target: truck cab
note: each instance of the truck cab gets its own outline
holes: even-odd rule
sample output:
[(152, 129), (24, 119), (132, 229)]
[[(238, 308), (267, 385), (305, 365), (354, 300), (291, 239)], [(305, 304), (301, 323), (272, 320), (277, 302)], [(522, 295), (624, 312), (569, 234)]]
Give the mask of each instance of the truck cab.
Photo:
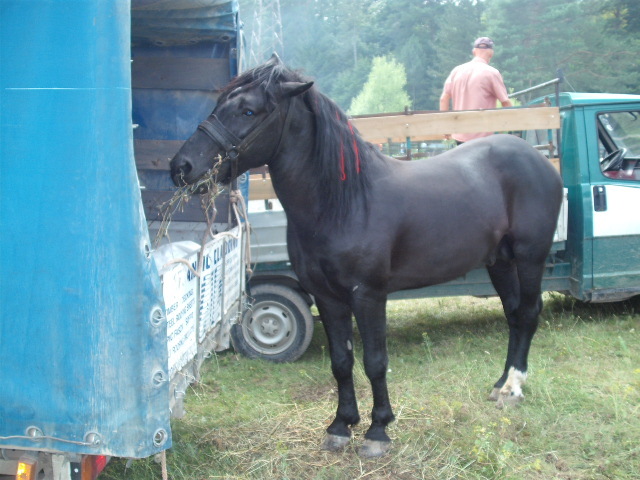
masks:
[[(568, 193), (569, 208), (566, 249), (562, 257), (571, 264), (568, 293), (582, 301), (601, 302), (624, 300), (640, 293), (640, 216), (635, 209), (640, 203), (640, 96), (588, 93), (561, 93), (558, 102), (551, 96), (552, 104), (559, 103), (561, 122), (559, 149), (561, 174)], [(533, 144), (542, 144), (549, 134), (548, 130), (525, 131), (524, 138)], [(531, 104), (540, 104), (545, 100), (539, 99)]]

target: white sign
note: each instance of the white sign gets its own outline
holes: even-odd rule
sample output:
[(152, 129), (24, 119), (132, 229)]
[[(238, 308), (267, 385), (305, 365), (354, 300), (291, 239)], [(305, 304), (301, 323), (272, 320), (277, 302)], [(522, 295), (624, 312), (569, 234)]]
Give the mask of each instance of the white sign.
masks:
[(244, 279), (242, 267), (242, 229), (239, 227), (234, 227), (224, 238), (224, 311), (225, 316), (238, 298), (244, 284)]
[[(190, 361), (194, 358), (197, 352), (196, 330), (197, 302), (197, 278), (185, 263), (175, 262), (176, 258), (183, 260), (191, 264), (193, 269), (197, 268), (198, 255), (197, 251), (188, 254), (175, 247), (159, 253), (155, 260), (167, 261), (167, 253), (177, 253), (184, 256), (174, 257), (161, 267), (160, 272), (162, 276), (163, 294), (166, 310), (167, 332), (168, 365), (170, 378)], [(165, 258), (160, 257), (163, 253)]]
[(204, 341), (208, 332), (212, 329), (220, 322), (222, 315), (223, 269), (223, 249), (224, 243), (222, 237), (218, 236), (206, 245), (203, 254), (203, 259), (200, 283), (200, 320), (198, 330), (198, 342)]

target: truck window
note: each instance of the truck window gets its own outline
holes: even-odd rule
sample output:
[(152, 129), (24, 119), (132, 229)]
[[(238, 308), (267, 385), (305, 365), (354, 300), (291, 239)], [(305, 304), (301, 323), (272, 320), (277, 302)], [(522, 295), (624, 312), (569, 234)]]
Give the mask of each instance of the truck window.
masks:
[(640, 181), (640, 111), (601, 112), (598, 116), (598, 133), (600, 166), (604, 175), (609, 178), (634, 181)]

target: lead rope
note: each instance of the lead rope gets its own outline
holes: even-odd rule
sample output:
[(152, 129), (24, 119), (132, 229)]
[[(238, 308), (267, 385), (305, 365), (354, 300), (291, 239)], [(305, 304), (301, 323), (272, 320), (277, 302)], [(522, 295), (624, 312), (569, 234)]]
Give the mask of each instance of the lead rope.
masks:
[(163, 450), (161, 454), (161, 462), (162, 476), (162, 480), (168, 480), (168, 474), (166, 458), (166, 450)]
[(235, 190), (230, 193), (230, 200), (236, 220), (239, 226), (242, 224), (241, 219), (244, 219), (245, 227), (245, 233), (244, 237), (245, 247), (245, 269), (247, 274), (252, 275), (253, 271), (251, 264), (250, 239), (250, 232), (251, 228), (247, 213), (246, 202), (240, 190)]

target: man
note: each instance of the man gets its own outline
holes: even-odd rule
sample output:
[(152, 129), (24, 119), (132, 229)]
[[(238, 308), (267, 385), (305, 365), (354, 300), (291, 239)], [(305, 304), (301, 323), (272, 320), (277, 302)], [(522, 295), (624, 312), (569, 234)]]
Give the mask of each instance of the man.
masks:
[[(472, 51), (474, 58), (470, 61), (454, 68), (446, 79), (440, 101), (440, 111), (448, 111), (452, 100), (454, 110), (467, 110), (490, 109), (496, 108), (496, 101), (500, 101), (503, 107), (513, 106), (508, 97), (505, 85), (500, 72), (489, 64), (494, 52), (494, 43), (489, 37), (480, 37), (474, 43), (474, 47)], [(461, 133), (451, 135), (458, 144), (477, 138), (491, 135), (493, 132), (482, 132), (480, 133)]]

